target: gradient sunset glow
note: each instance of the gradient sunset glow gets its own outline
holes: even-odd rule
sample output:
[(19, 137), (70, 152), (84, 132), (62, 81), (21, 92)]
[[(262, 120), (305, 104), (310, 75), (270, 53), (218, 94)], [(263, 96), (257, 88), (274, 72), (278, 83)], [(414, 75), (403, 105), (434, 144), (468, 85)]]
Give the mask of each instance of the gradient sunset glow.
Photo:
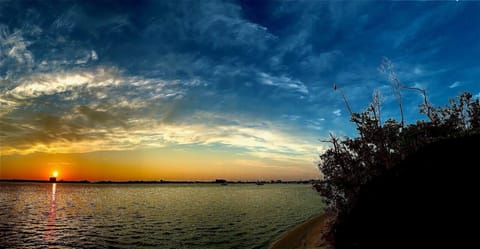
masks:
[[(477, 42), (480, 20), (477, 3), (450, 2), (436, 3), (331, 2), (315, 1), (298, 2), (236, 1), (62, 1), (53, 6), (47, 1), (1, 1), (0, 10), (0, 179), (29, 179), (44, 180), (58, 171), (58, 178), (68, 180), (206, 180), (221, 178), (232, 180), (313, 179), (321, 177), (316, 165), (318, 154), (330, 145), (320, 142), (331, 133), (341, 136), (354, 134), (343, 100), (331, 87), (335, 81), (343, 90), (355, 112), (367, 106), (375, 89), (384, 95), (382, 116), (398, 118), (396, 99), (391, 97), (390, 82), (376, 70), (385, 55), (395, 63), (398, 75), (404, 84), (427, 89), (432, 104), (443, 104), (446, 98), (467, 90), (480, 97), (479, 69), (480, 46)], [(412, 122), (422, 117), (416, 110), (422, 99), (418, 92), (404, 94), (406, 122)]]

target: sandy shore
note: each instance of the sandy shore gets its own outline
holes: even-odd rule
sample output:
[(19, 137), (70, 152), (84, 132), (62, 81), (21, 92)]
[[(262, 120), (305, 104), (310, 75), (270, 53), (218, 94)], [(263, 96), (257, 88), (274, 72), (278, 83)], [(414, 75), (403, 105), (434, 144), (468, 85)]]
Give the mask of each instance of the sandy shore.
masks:
[(268, 249), (333, 249), (333, 247), (326, 241), (322, 239), (323, 235), (328, 231), (328, 225), (334, 218), (333, 214), (326, 213), (318, 216), (316, 216), (299, 225), (298, 226), (282, 235), (280, 239), (273, 243)]

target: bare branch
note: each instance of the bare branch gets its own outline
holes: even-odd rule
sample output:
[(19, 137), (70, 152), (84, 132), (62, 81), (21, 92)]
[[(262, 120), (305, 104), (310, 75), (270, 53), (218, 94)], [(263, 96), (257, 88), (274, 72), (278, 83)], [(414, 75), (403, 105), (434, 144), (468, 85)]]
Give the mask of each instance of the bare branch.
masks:
[(401, 90), (402, 86), (400, 82), (394, 69), (394, 65), (393, 64), (388, 58), (384, 57), (383, 56), (382, 62), (379, 68), (379, 71), (387, 76), (390, 81), (392, 89), (392, 91), (396, 97), (399, 108), (399, 109), (401, 116), (401, 126), (404, 127), (404, 116)]
[(350, 105), (342, 89), (337, 87), (336, 83), (334, 83), (334, 91), (339, 91), (343, 99), (348, 111), (351, 116), (353, 115), (353, 113), (351, 109)]
[(404, 89), (419, 91), (423, 96), (424, 100), (424, 104), (426, 108), (427, 112), (428, 113), (426, 113), (430, 120), (431, 121), (433, 122), (434, 120), (434, 118), (432, 114), (431, 113), (431, 107), (428, 102), (427, 94), (425, 89), (423, 89), (416, 87), (411, 87), (402, 85), (401, 87)]

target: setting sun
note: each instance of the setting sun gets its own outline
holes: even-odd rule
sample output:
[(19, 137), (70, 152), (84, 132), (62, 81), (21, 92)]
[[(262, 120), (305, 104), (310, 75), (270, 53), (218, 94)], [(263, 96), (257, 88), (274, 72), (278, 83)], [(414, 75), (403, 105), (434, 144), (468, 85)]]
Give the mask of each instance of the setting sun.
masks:
[(54, 171), (52, 175), (54, 176), (52, 177), (57, 177), (58, 176), (58, 172), (56, 171)]

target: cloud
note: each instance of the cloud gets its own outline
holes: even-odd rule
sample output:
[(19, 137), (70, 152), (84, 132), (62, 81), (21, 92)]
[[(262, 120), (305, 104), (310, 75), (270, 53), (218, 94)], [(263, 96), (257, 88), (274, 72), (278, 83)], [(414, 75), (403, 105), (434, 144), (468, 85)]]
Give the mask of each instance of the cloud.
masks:
[(95, 50), (91, 50), (91, 56), (90, 54), (91, 57), (90, 58), (95, 61), (98, 60), (98, 56)]
[(202, 33), (208, 33), (210, 36), (202, 36), (202, 38), (206, 38), (212, 44), (214, 48), (223, 48), (226, 46), (244, 46), (255, 45), (256, 48), (266, 49), (266, 44), (269, 39), (274, 39), (274, 36), (271, 35), (266, 28), (254, 23), (251, 23), (241, 19), (239, 16), (228, 16), (218, 13), (212, 15), (204, 16), (198, 23), (196, 29)]
[(98, 56), (96, 52), (93, 50), (89, 51), (85, 50), (83, 52), (84, 55), (76, 60), (75, 63), (77, 65), (87, 64), (87, 63), (98, 60)]
[[(11, 31), (8, 27), (3, 24), (0, 24), (0, 79), (8, 79), (14, 77), (14, 73), (24, 70), (28, 72), (30, 71), (34, 64), (34, 55), (28, 48), (31, 43), (24, 38), (24, 30), (19, 30)], [(29, 32), (36, 33), (41, 32), (37, 26), (36, 28)]]
[[(176, 110), (176, 102), (186, 96), (190, 90), (205, 87), (205, 83), (198, 79), (184, 80), (166, 80), (127, 75), (115, 68), (98, 67), (95, 69), (66, 71), (55, 73), (36, 73), (11, 82), (12, 88), (0, 91), (1, 112), (0, 121), (2, 127), (1, 140), (6, 141), (2, 146), (2, 154), (27, 154), (36, 152), (57, 153), (83, 153), (101, 150), (132, 150), (144, 148), (156, 148), (176, 145), (221, 146), (243, 150), (252, 156), (258, 157), (262, 153), (270, 153), (277, 154), (277, 159), (286, 158), (302, 158), (318, 151), (314, 143), (306, 142), (265, 123), (253, 123), (247, 119), (239, 120), (240, 115), (232, 119), (227, 116), (199, 110), (192, 115), (183, 115), (184, 110)], [(301, 84), (286, 77), (269, 77), (263, 78), (273, 81), (268, 83), (283, 89), (301, 90)], [(295, 119), (295, 114), (288, 117)], [(183, 106), (189, 102), (182, 102)]]
[(89, 84), (93, 79), (96, 75), (89, 73), (79, 73), (77, 74), (43, 75), (36, 75), (27, 80), (16, 87), (12, 90), (7, 92), (8, 95), (11, 95), (15, 98), (22, 99), (36, 97), (43, 95), (49, 95), (57, 93), (61, 93), (67, 91), (71, 91), (73, 88)]
[(458, 81), (456, 81), (450, 85), (449, 84), (449, 88), (454, 88), (458, 87), (462, 85), (462, 83)]
[(332, 114), (333, 114), (338, 117), (341, 116), (341, 110), (339, 109), (337, 109), (333, 111)]
[(280, 88), (294, 91), (303, 94), (308, 94), (308, 90), (306, 86), (300, 81), (291, 79), (291, 78), (284, 76), (273, 76), (269, 74), (263, 72), (258, 74), (258, 79), (261, 84), (279, 87)]
[(301, 116), (295, 115), (291, 115), (283, 114), (282, 117), (288, 120), (293, 121), (297, 121), (300, 117)]
[(2, 130), (7, 132), (0, 135), (7, 141), (2, 147), (2, 154), (6, 155), (15, 153), (26, 154), (37, 152), (60, 153), (83, 153), (101, 150), (132, 150), (142, 148), (158, 148), (175, 145), (186, 145), (209, 146), (220, 145), (243, 150), (245, 154), (260, 158), (270, 157), (271, 160), (287, 161), (304, 160), (324, 149), (315, 142), (297, 138), (293, 135), (283, 132), (271, 125), (258, 125), (249, 123), (238, 125), (175, 124), (161, 123), (151, 119), (135, 119), (108, 112), (95, 110), (84, 106), (76, 106), (69, 116), (36, 115), (34, 121), (17, 126), (11, 126), (4, 120), (0, 123)]
[[(32, 74), (16, 81), (11, 81), (10, 85), (16, 85), (13, 89), (0, 92), (0, 100), (7, 105), (15, 105), (15, 102), (46, 96), (61, 97), (65, 100), (73, 100), (77, 99), (83, 95), (87, 97), (92, 101), (105, 98), (110, 91), (114, 96), (110, 96), (122, 100), (122, 96), (126, 94), (130, 98), (136, 94), (144, 93), (148, 96), (143, 96), (143, 99), (151, 100), (156, 99), (177, 97), (184, 93), (184, 88), (198, 86), (198, 81), (192, 81), (164, 80), (157, 78), (147, 78), (136, 76), (125, 76), (117, 68), (109, 68), (99, 67), (96, 69), (54, 73), (46, 73)], [(124, 91), (130, 87), (130, 91)]]
[(306, 123), (307, 127), (308, 127), (314, 130), (318, 130), (319, 131), (324, 129), (325, 123), (325, 119), (323, 118), (319, 118), (317, 119), (311, 120), (307, 120)]
[[(276, 37), (269, 33), (267, 28), (257, 23), (251, 22), (243, 18), (242, 9), (238, 5), (230, 3), (206, 2), (199, 2), (194, 4), (197, 11), (193, 14), (188, 15), (186, 19), (181, 21), (183, 23), (191, 21), (192, 25), (186, 27), (193, 33), (199, 41), (215, 48), (225, 49), (227, 47), (249, 46), (249, 47), (262, 50), (267, 48), (267, 43)], [(186, 7), (191, 9), (191, 6)], [(188, 3), (190, 6), (192, 3)]]

